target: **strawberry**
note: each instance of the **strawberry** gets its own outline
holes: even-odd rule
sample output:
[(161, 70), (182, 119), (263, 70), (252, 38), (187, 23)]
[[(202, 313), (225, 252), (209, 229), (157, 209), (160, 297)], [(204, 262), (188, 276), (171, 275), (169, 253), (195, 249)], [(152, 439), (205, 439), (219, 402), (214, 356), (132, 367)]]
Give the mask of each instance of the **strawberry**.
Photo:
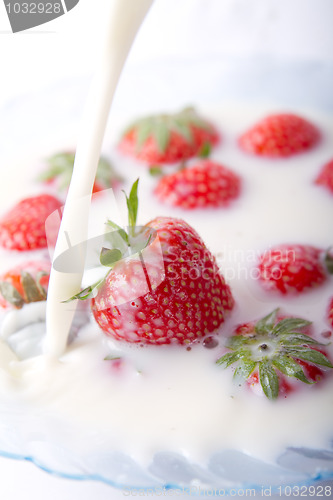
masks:
[[(129, 233), (121, 229), (118, 233), (132, 249), (132, 254), (124, 258), (121, 251), (114, 248), (108, 251), (105, 247), (101, 254), (101, 262), (111, 267), (105, 278), (94, 286), (88, 287), (72, 298), (85, 299), (92, 294), (91, 307), (96, 321), (106, 334), (118, 340), (146, 344), (188, 344), (218, 329), (233, 306), (233, 300), (230, 289), (218, 269), (215, 259), (195, 230), (183, 220), (169, 217), (157, 217), (141, 229), (135, 226), (138, 202), (136, 181), (127, 200), (129, 211)], [(116, 227), (113, 223), (109, 223), (112, 227)], [(138, 246), (139, 238), (142, 244)]]
[(205, 160), (188, 168), (182, 169), (172, 174), (162, 177), (159, 181), (155, 190), (155, 193), (160, 200), (169, 204), (186, 209), (217, 207), (227, 206), (231, 201), (239, 196), (241, 185), (241, 180), (239, 176), (227, 168), (210, 160)]
[(323, 253), (320, 249), (309, 245), (290, 245), (284, 244), (272, 248), (265, 252), (260, 256), (258, 265), (259, 279), (263, 287), (268, 291), (278, 291), (283, 294), (296, 293), (319, 286), (326, 280), (328, 265), (326, 270), (324, 264), (321, 260)]
[(150, 164), (162, 164), (177, 163), (198, 155), (208, 156), (211, 146), (215, 145), (219, 140), (219, 136), (213, 125), (208, 122), (198, 115), (193, 108), (187, 108), (174, 115), (167, 114), (155, 115), (139, 119), (128, 127), (123, 134), (119, 144), (119, 148), (122, 153), (130, 155), (143, 162)]
[(329, 190), (332, 195), (333, 193), (333, 160), (331, 160), (323, 166), (321, 170), (315, 180), (315, 184), (323, 186)]
[(51, 266), (50, 262), (46, 261), (33, 261), (22, 263), (9, 270), (0, 277), (0, 306), (4, 308), (13, 307), (19, 309), (28, 303), (46, 300), (46, 297), (48, 285)]
[(18, 203), (8, 212), (4, 215), (0, 221), (0, 245), (7, 249), (20, 251), (33, 250), (46, 247), (47, 243), (45, 231), (45, 222), (48, 216), (53, 212), (61, 209), (62, 203), (56, 198), (47, 194), (43, 194), (23, 199)]
[(310, 333), (311, 322), (301, 318), (289, 317), (280, 317), (278, 308), (271, 313), (258, 321), (247, 323), (236, 328), (233, 335), (227, 339), (226, 346), (230, 351), (225, 354), (217, 360), (217, 364), (225, 368), (235, 364), (234, 379), (239, 383), (246, 381), (249, 386), (257, 392), (262, 392), (269, 399), (274, 400), (279, 396), (286, 395), (298, 387), (290, 382), (294, 379), (307, 384), (314, 384), (327, 375), (326, 369), (332, 369), (333, 365), (326, 355), (324, 347), (319, 350), (317, 346), (324, 346), (305, 332)]
[[(54, 185), (59, 192), (65, 191), (68, 189), (71, 179), (74, 165), (75, 153), (71, 152), (63, 152), (52, 156), (47, 160), (48, 168), (38, 176), (38, 180), (45, 183)], [(107, 189), (116, 187), (122, 180), (115, 172), (111, 164), (105, 157), (101, 157), (98, 164), (95, 182), (93, 188), (93, 193), (95, 193)]]
[(328, 310), (327, 315), (328, 321), (331, 327), (333, 328), (333, 297), (332, 297), (329, 302)]
[(319, 142), (320, 134), (317, 128), (312, 124), (306, 120), (294, 114), (277, 114), (270, 115), (257, 123), (239, 138), (239, 145), (245, 151), (256, 155), (275, 158), (286, 157), (309, 150)]

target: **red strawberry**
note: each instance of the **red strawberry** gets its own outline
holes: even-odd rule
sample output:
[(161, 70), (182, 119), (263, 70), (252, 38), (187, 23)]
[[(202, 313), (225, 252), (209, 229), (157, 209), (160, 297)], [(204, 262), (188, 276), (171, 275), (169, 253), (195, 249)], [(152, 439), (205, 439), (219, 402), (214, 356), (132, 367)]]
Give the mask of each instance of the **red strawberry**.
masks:
[(333, 160), (330, 161), (324, 165), (319, 174), (316, 178), (315, 181), (316, 184), (323, 186), (326, 188), (333, 194)]
[(277, 114), (270, 115), (260, 121), (241, 136), (239, 140), (240, 147), (245, 151), (256, 155), (270, 157), (287, 157), (310, 149), (319, 142), (320, 134), (317, 128), (305, 119), (293, 114)]
[(43, 194), (24, 199), (14, 206), (10, 211), (6, 213), (0, 221), (0, 245), (7, 249), (20, 251), (33, 250), (46, 247), (47, 243), (45, 231), (45, 222), (48, 216), (53, 212), (60, 209), (62, 204), (59, 200), (54, 197), (47, 194)]
[[(128, 234), (121, 230), (120, 234), (127, 243), (138, 245), (138, 233), (143, 238), (141, 249), (128, 258), (121, 258), (121, 251), (114, 249), (109, 251), (111, 269), (103, 281), (98, 285), (96, 293), (91, 302), (92, 311), (97, 322), (106, 334), (117, 339), (129, 342), (151, 344), (190, 343), (218, 329), (233, 306), (233, 300), (230, 289), (218, 269), (215, 259), (194, 229), (182, 220), (169, 217), (156, 218), (147, 224), (140, 232), (135, 226), (137, 208), (136, 181), (128, 199), (130, 229)], [(75, 296), (75, 298), (86, 298), (93, 287), (89, 287)], [(108, 252), (104, 250), (101, 261), (105, 262)], [(118, 252), (119, 261), (112, 262)], [(132, 239), (133, 231), (137, 235)]]
[(219, 139), (218, 133), (212, 125), (201, 117), (191, 108), (187, 108), (182, 111), (173, 115), (166, 114), (150, 116), (145, 118), (140, 119), (127, 128), (122, 137), (119, 144), (120, 151), (148, 164), (166, 164), (179, 162), (195, 156), (207, 155), (211, 146), (215, 145)]
[(185, 168), (170, 175), (167, 175), (161, 178), (156, 188), (155, 193), (161, 201), (186, 209), (227, 206), (231, 201), (239, 196), (241, 187), (241, 180), (239, 176), (225, 167), (209, 160), (206, 160), (189, 168)]
[(31, 302), (46, 300), (46, 297), (48, 285), (51, 266), (50, 262), (46, 261), (33, 261), (20, 264), (0, 276), (0, 306), (5, 308), (9, 307), (22, 308), (24, 304)]
[(332, 297), (329, 302), (328, 311), (327, 315), (330, 326), (333, 328), (333, 297)]
[[(245, 323), (236, 328), (233, 335), (227, 339), (226, 346), (230, 351), (217, 360), (217, 363), (225, 368), (235, 364), (234, 379), (239, 382), (246, 381), (249, 386), (257, 392), (262, 392), (270, 399), (275, 399), (279, 396), (284, 396), (296, 389), (300, 382), (308, 384), (316, 383), (327, 375), (326, 369), (332, 369), (333, 365), (326, 355), (324, 347), (319, 350), (317, 346), (321, 344), (309, 335), (311, 323), (301, 318), (289, 317), (283, 317), (278, 314), (278, 308), (270, 314), (256, 322)], [(295, 379), (295, 384), (291, 382)]]
[[(53, 155), (47, 160), (48, 168), (40, 174), (38, 179), (42, 182), (55, 185), (56, 189), (61, 192), (68, 189), (71, 179), (74, 165), (75, 153), (71, 152), (66, 152)], [(115, 172), (109, 161), (105, 157), (101, 157), (99, 161), (96, 175), (96, 179), (93, 188), (93, 193), (95, 193), (107, 189), (116, 187), (122, 180)]]
[(57, 198), (48, 194), (40, 194), (42, 195), (33, 196), (29, 198), (25, 198), (18, 203), (1, 218), (0, 223), (0, 245), (10, 250), (17, 250), (21, 251), (28, 250), (35, 250), (39, 248), (44, 248), (47, 246), (45, 230), (45, 221), (51, 213), (61, 208), (62, 204)]
[[(246, 382), (249, 387), (255, 394), (260, 395), (264, 394), (260, 381), (259, 369), (256, 369), (249, 377)], [(295, 390), (295, 386), (289, 382), (285, 377), (278, 373), (278, 380), (279, 384), (278, 397), (285, 397), (289, 394)]]
[(283, 294), (296, 293), (319, 286), (326, 280), (327, 276), (325, 267), (321, 260), (323, 252), (319, 249), (309, 245), (290, 245), (284, 244), (272, 248), (265, 252), (260, 256), (258, 266), (260, 282), (267, 291), (278, 291)]

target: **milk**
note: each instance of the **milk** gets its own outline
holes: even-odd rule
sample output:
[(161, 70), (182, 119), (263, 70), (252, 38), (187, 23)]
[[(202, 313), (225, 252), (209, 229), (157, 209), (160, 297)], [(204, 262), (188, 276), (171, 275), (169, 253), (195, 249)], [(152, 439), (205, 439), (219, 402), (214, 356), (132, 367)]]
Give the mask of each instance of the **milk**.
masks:
[[(219, 346), (211, 350), (195, 344), (190, 351), (178, 346), (131, 346), (107, 339), (91, 317), (59, 359), (41, 355), (23, 360), (16, 359), (3, 342), (0, 346), (0, 386), (1, 398), (13, 396), (31, 411), (36, 411), (48, 418), (58, 418), (70, 435), (84, 436), (85, 451), (116, 450), (131, 456), (142, 464), (149, 464), (155, 452), (164, 451), (178, 452), (199, 463), (205, 463), (213, 453), (226, 449), (240, 450), (263, 460), (273, 461), (289, 446), (319, 448), (329, 448), (332, 437), (333, 380), (330, 376), (322, 384), (302, 387), (300, 391), (273, 402), (252, 392), (246, 385), (239, 387), (233, 383), (231, 368), (224, 370), (215, 363), (222, 353), (225, 336), (229, 335), (237, 324), (259, 318), (280, 306), (281, 312), (312, 320), (315, 334), (318, 341), (327, 342), (322, 333), (328, 330), (325, 315), (329, 298), (333, 295), (331, 278), (319, 289), (288, 298), (264, 293), (254, 280), (256, 259), (261, 252), (278, 243), (302, 243), (327, 248), (332, 242), (332, 195), (312, 183), (319, 169), (331, 155), (333, 140), (333, 119), (307, 110), (303, 114), (321, 129), (325, 140), (311, 152), (282, 160), (267, 160), (246, 155), (238, 149), (235, 139), (247, 126), (269, 112), (273, 106), (230, 104), (200, 110), (217, 124), (223, 135), (222, 144), (215, 149), (211, 157), (233, 169), (242, 177), (243, 184), (241, 197), (227, 208), (188, 212), (168, 207), (158, 202), (151, 193), (155, 182), (135, 160), (124, 158), (113, 150), (113, 161), (127, 177), (129, 186), (141, 167), (139, 195), (139, 223), (143, 224), (157, 215), (171, 215), (183, 218), (197, 230), (215, 256), (232, 289), (236, 305), (226, 322), (219, 330)], [(108, 137), (111, 149), (120, 131), (115, 116), (113, 136)], [(100, 200), (100, 214), (109, 210), (108, 198)], [(4, 267), (10, 255), (2, 250), (1, 260)], [(120, 365), (105, 357), (122, 357)], [(24, 314), (31, 319), (32, 313), (28, 304)], [(332, 360), (333, 350), (331, 344), (327, 349)], [(52, 431), (47, 439), (56, 439)], [(22, 176), (28, 175), (22, 165)], [(31, 323), (31, 335), (36, 327)], [(63, 445), (69, 447), (69, 438)]]
[[(85, 241), (87, 237), (87, 229), (90, 201), (103, 139), (111, 104), (123, 66), (136, 34), (153, 0), (113, 0), (111, 3), (110, 20), (100, 62), (92, 85), (82, 122), (82, 128), (77, 148), (73, 174), (62, 218), (62, 222), (54, 255), (54, 259), (70, 247)], [(84, 252), (81, 253), (81, 270), (75, 273), (64, 273), (57, 271), (53, 268), (51, 273), (47, 306), (47, 336), (45, 346), (45, 351), (47, 355), (56, 357), (61, 355), (66, 347), (69, 330), (75, 311), (75, 305), (71, 303), (63, 303), (67, 298), (72, 296), (80, 289), (84, 264)]]
[[(199, 344), (188, 350), (179, 346), (157, 346), (141, 347), (118, 343), (105, 337), (91, 316), (67, 347), (68, 335), (76, 305), (62, 303), (80, 290), (84, 261), (84, 245), (78, 272), (65, 274), (53, 269), (48, 294), (45, 335), (41, 318), (42, 305), (30, 304), (1, 318), (0, 363), (0, 399), (21, 403), (22, 417), (32, 411), (44, 416), (45, 427), (49, 429), (43, 440), (59, 443), (53, 422), (57, 419), (68, 434), (62, 445), (72, 447), (71, 436), (78, 436), (72, 453), (84, 446), (85, 452), (116, 451), (130, 455), (142, 464), (149, 464), (156, 452), (171, 451), (184, 455), (192, 461), (205, 464), (213, 453), (227, 449), (243, 451), (259, 459), (273, 461), (288, 447), (328, 448), (332, 439), (333, 377), (316, 386), (304, 386), (299, 392), (274, 402), (255, 394), (248, 387), (233, 385), (231, 369), (223, 370), (215, 362), (224, 352), (224, 339), (238, 323), (262, 317), (278, 307), (285, 313), (313, 320), (317, 340), (324, 341), (322, 334), (328, 329), (325, 319), (325, 309), (332, 294), (332, 280), (313, 291), (289, 298), (265, 294), (255, 280), (255, 262), (261, 252), (278, 243), (304, 243), (326, 248), (332, 244), (332, 197), (312, 183), (319, 168), (332, 155), (333, 135), (333, 118), (307, 111), (307, 117), (321, 128), (325, 140), (311, 152), (282, 160), (267, 160), (246, 155), (237, 148), (235, 138), (252, 123), (273, 109), (274, 104), (266, 107), (226, 104), (202, 111), (222, 129), (223, 143), (213, 151), (213, 158), (239, 173), (243, 180), (242, 195), (226, 209), (187, 212), (161, 205), (152, 195), (153, 183), (146, 170), (133, 160), (125, 159), (113, 152), (115, 163), (128, 180), (135, 180), (141, 167), (139, 223), (143, 224), (157, 215), (171, 215), (183, 218), (197, 230), (215, 256), (232, 290), (237, 305), (218, 332), (219, 346), (210, 350)], [(88, 222), (92, 189), (110, 107), (119, 76), (132, 42), (152, 0), (114, 0), (112, 4), (107, 40), (92, 87), (84, 117), (71, 185), (69, 190), (54, 258), (89, 237)], [(15, 346), (16, 328), (27, 346), (44, 337), (44, 351), (30, 356)], [(12, 266), (16, 257), (0, 250), (2, 269)], [(110, 142), (114, 142), (120, 128), (115, 126)], [(3, 206), (4, 211), (11, 198), (10, 188)], [(22, 163), (22, 184), (28, 171)], [(333, 358), (333, 348), (328, 346), (329, 354)], [(110, 207), (105, 200), (105, 212)]]

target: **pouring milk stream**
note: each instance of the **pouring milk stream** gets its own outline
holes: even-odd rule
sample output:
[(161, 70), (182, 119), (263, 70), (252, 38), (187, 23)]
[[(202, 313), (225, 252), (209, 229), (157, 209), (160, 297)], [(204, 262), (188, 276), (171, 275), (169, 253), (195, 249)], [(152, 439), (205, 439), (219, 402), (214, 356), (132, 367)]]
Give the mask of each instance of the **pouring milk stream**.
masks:
[[(73, 173), (62, 218), (59, 234), (54, 254), (54, 260), (71, 246), (82, 242), (86, 240), (90, 201), (107, 120), (111, 104), (121, 72), (132, 44), (143, 20), (154, 0), (112, 0), (105, 45), (91, 88), (82, 122), (82, 128), (78, 143)], [(83, 272), (84, 260), (83, 254), (78, 271), (74, 273), (63, 273), (53, 268), (51, 273), (48, 291), (47, 310), (47, 332), (44, 349), (47, 355), (57, 357), (63, 353), (66, 347), (69, 330), (75, 311), (75, 303), (62, 303), (80, 289)]]

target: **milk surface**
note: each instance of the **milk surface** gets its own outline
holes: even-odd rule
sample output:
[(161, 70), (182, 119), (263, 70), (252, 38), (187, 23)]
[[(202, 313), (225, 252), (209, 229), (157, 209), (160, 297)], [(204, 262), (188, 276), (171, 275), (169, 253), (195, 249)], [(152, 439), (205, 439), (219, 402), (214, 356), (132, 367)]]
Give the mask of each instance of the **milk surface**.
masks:
[[(253, 393), (246, 385), (239, 387), (232, 382), (232, 370), (219, 368), (215, 362), (224, 352), (224, 340), (236, 324), (262, 317), (278, 307), (285, 313), (313, 321), (316, 339), (326, 341), (321, 334), (329, 329), (325, 317), (328, 300), (333, 294), (332, 279), (316, 290), (286, 298), (271, 294), (265, 294), (255, 280), (255, 262), (261, 252), (278, 243), (302, 243), (327, 248), (332, 244), (332, 196), (312, 182), (319, 169), (331, 157), (333, 141), (333, 119), (305, 109), (303, 115), (319, 126), (323, 136), (321, 143), (312, 152), (281, 160), (269, 160), (247, 155), (238, 149), (236, 139), (247, 127), (269, 112), (277, 111), (276, 106), (241, 106), (233, 103), (198, 110), (217, 124), (222, 136), (221, 144), (212, 152), (212, 158), (239, 173), (243, 180), (242, 195), (226, 209), (186, 211), (168, 207), (155, 200), (152, 190), (156, 181), (149, 176), (145, 167), (130, 159), (121, 157), (113, 146), (126, 119), (113, 117), (113, 132), (108, 138), (113, 163), (126, 178), (125, 190), (140, 174), (140, 189), (139, 225), (159, 215), (170, 215), (183, 218), (197, 230), (215, 256), (231, 288), (237, 304), (218, 334), (219, 346), (210, 350), (199, 344), (190, 349), (173, 346), (132, 346), (108, 340), (90, 316), (59, 360), (41, 355), (22, 360), (10, 351), (4, 340), (0, 346), (0, 398), (9, 399), (41, 415), (59, 419), (66, 429), (71, 429), (85, 438), (80, 445), (86, 448), (116, 450), (130, 455), (141, 463), (148, 463), (157, 451), (171, 451), (183, 454), (191, 460), (203, 463), (215, 452), (227, 449), (236, 449), (261, 459), (273, 461), (289, 446), (319, 448), (329, 448), (332, 439), (333, 375), (318, 385), (306, 386), (284, 398), (272, 402)], [(101, 196), (96, 205), (96, 224), (112, 216), (109, 198)], [(26, 255), (14, 255), (1, 250), (1, 269), (6, 269), (16, 261), (27, 259)], [(12, 202), (14, 194), (8, 186), (7, 199), (2, 199), (3, 212)], [(29, 175), (23, 163), (15, 166), (23, 179)], [(125, 205), (121, 192), (116, 196), (121, 213)], [(333, 348), (329, 345), (329, 357), (333, 358)], [(104, 358), (121, 357), (121, 362)], [(35, 252), (33, 256), (40, 256), (44, 252)], [(31, 333), (37, 327), (31, 323)]]

